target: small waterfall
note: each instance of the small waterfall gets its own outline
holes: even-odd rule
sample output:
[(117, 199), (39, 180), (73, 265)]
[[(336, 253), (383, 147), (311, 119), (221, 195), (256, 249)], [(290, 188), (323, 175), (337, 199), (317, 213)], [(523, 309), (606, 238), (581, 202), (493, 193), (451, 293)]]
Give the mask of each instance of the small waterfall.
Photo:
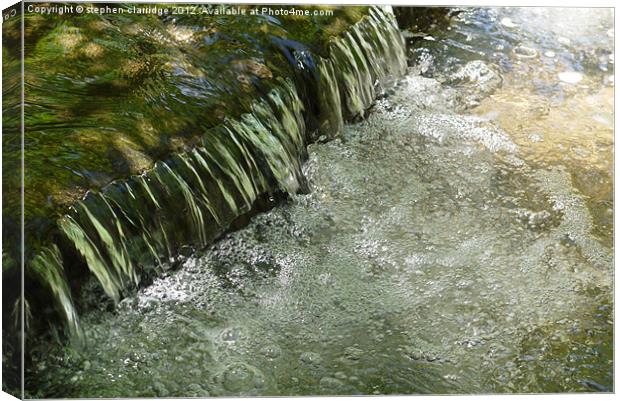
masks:
[[(59, 230), (71, 248), (79, 254), (106, 294), (116, 302), (137, 287), (145, 276), (153, 276), (169, 268), (182, 247), (201, 249), (227, 230), (234, 219), (250, 211), (259, 197), (279, 192), (296, 193), (304, 181), (301, 169), (310, 135), (306, 126), (304, 102), (291, 80), (280, 78), (268, 94), (254, 103), (251, 112), (206, 132), (200, 145), (191, 150), (156, 163), (152, 169), (140, 175), (114, 182), (99, 191), (90, 191), (58, 221)], [(405, 72), (406, 64), (404, 42), (390, 10), (372, 6), (369, 14), (330, 44), (330, 57), (317, 62), (318, 125), (319, 133), (333, 138), (342, 131), (344, 121), (362, 117), (380, 91)], [(62, 247), (52, 245), (41, 249), (29, 265), (50, 289), (73, 332), (78, 332), (78, 319), (63, 269)]]
[(341, 98), (333, 62), (329, 59), (322, 59), (318, 66), (320, 73), (320, 78), (318, 95), (318, 99), (321, 109), (319, 117), (321, 124), (319, 131), (326, 134), (331, 138), (335, 137), (341, 133), (344, 125), (341, 104)]
[(78, 315), (74, 307), (70, 291), (65, 277), (59, 249), (56, 245), (52, 246), (39, 253), (30, 263), (31, 270), (40, 277), (41, 281), (47, 284), (66, 320), (70, 331), (74, 335), (80, 335)]
[(291, 82), (282, 79), (267, 97), (254, 105), (252, 113), (244, 115), (238, 120), (230, 120), (206, 135), (202, 146), (157, 163), (153, 169), (142, 175), (109, 185), (100, 192), (92, 191), (72, 207), (70, 212), (59, 221), (59, 228), (84, 258), (93, 275), (97, 277), (107, 295), (117, 301), (122, 297), (124, 290), (138, 286), (143, 273), (162, 272), (173, 259), (180, 246), (203, 247), (225, 231), (235, 217), (250, 210), (255, 200), (261, 195), (279, 190), (293, 193), (297, 191), (301, 178), (301, 161), (304, 150), (304, 124), (302, 104)]
[(407, 66), (404, 40), (395, 22), (393, 15), (378, 7), (372, 7), (368, 16), (360, 21), (341, 37), (333, 40), (331, 44), (331, 58), (335, 71), (335, 79), (339, 84), (339, 90), (341, 95), (343, 112), (346, 119), (363, 118), (365, 112), (372, 104), (380, 90), (405, 73)]

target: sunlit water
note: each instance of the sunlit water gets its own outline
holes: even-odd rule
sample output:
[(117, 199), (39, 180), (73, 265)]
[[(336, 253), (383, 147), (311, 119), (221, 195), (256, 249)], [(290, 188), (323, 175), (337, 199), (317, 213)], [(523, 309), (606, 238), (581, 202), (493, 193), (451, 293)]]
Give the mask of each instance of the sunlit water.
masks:
[(511, 9), (469, 11), (460, 15), (449, 30), (412, 43), (413, 71), (375, 105), (367, 120), (347, 127), (342, 138), (311, 146), (304, 170), (311, 191), (254, 218), (247, 228), (230, 234), (206, 251), (189, 256), (180, 269), (161, 278), (135, 296), (123, 301), (114, 313), (93, 312), (85, 316), (86, 347), (70, 347), (37, 357), (26, 387), (32, 396), (178, 396), (602, 391), (612, 391), (612, 254), (613, 64), (609, 11)]

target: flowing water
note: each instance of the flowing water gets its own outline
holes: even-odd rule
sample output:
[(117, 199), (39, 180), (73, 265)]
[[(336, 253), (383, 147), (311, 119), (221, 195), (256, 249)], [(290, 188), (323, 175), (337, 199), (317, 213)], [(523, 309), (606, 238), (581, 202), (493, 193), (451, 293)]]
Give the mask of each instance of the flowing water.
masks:
[[(612, 243), (613, 81), (612, 13), (608, 10), (530, 9), (465, 9), (450, 25), (409, 37), (410, 71), (397, 85), (381, 94), (362, 122), (346, 125), (340, 138), (308, 146), (308, 160), (303, 167), (308, 193), (295, 194), (274, 209), (254, 217), (246, 228), (228, 234), (208, 249), (183, 256), (180, 269), (165, 274), (111, 311), (104, 307), (81, 316), (85, 342), (59, 348), (41, 344), (35, 349), (26, 387), (29, 396), (64, 397), (272, 395), (612, 391), (613, 247)], [(349, 110), (360, 110), (353, 102)]]

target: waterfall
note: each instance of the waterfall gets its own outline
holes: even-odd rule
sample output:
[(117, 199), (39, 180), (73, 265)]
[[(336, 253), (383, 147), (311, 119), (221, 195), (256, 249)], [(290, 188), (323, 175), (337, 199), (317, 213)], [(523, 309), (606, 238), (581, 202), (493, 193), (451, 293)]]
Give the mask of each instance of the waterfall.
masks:
[(71, 299), (71, 295), (65, 276), (64, 278), (63, 269), (60, 252), (55, 244), (47, 248), (34, 257), (30, 264), (31, 269), (44, 282), (48, 285), (69, 327), (70, 332), (75, 335), (80, 333), (77, 314)]
[[(58, 221), (59, 230), (73, 252), (79, 254), (106, 294), (116, 302), (138, 286), (143, 277), (155, 275), (167, 269), (174, 261), (181, 247), (202, 248), (226, 231), (234, 219), (250, 211), (258, 198), (277, 192), (296, 193), (304, 180), (301, 169), (310, 135), (306, 126), (304, 102), (291, 80), (280, 78), (268, 94), (253, 104), (252, 111), (206, 132), (200, 145), (191, 150), (156, 163), (152, 169), (140, 175), (113, 182), (99, 191), (91, 190)], [(404, 41), (389, 8), (372, 7), (367, 15), (342, 35), (331, 40), (328, 58), (321, 58), (317, 64), (319, 78), (317, 82), (319, 133), (335, 138), (342, 130), (344, 121), (362, 117), (380, 91), (406, 72)], [(63, 269), (63, 248), (53, 245), (41, 249), (29, 265), (52, 293), (73, 332), (79, 332), (78, 319)]]
[(342, 36), (333, 40), (330, 47), (330, 59), (335, 69), (335, 80), (338, 84), (342, 102), (342, 110), (346, 119), (363, 118), (365, 112), (372, 104), (380, 90), (405, 73), (407, 66), (404, 40), (398, 28), (392, 15), (377, 7), (372, 7), (368, 16), (356, 24)]

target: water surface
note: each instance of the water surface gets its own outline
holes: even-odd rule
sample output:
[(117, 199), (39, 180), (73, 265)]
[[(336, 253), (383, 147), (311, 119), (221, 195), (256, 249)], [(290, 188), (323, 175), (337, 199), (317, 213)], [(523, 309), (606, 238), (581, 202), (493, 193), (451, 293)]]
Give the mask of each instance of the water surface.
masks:
[(253, 219), (247, 228), (230, 234), (205, 251), (187, 255), (182, 266), (121, 303), (114, 312), (94, 311), (82, 319), (88, 345), (36, 353), (29, 389), (32, 396), (86, 397), (539, 392), (612, 391), (613, 264), (612, 233), (613, 87), (612, 16), (608, 10), (532, 9), (465, 9), (451, 26), (410, 39), (412, 71), (377, 101), (366, 120), (346, 127), (341, 138), (311, 146), (304, 170), (310, 190)]

